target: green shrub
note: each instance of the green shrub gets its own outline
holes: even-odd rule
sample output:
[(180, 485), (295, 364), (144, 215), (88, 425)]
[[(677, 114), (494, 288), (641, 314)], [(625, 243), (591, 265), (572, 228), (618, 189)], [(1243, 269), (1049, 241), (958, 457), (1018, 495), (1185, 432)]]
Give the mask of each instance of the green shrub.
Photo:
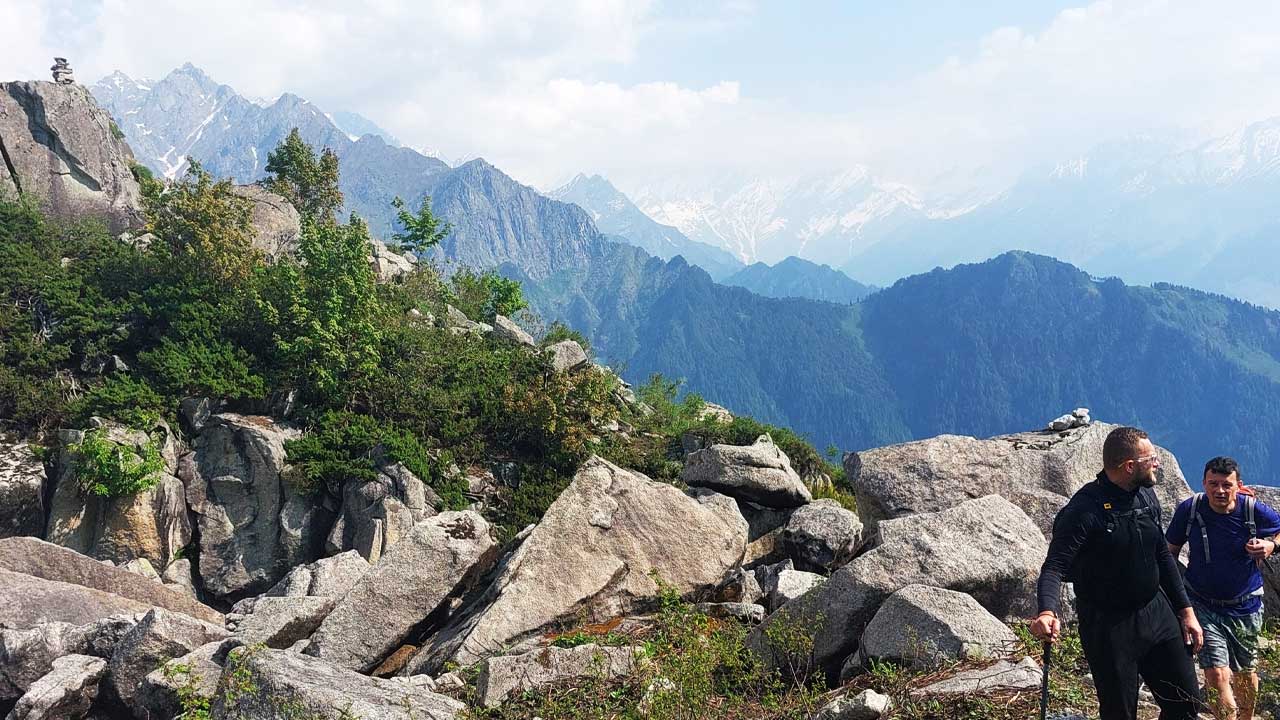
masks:
[(460, 509), (466, 506), (464, 482), (459, 478), (449, 477), (445, 470), (451, 462), (448, 453), (438, 453), (438, 458), (413, 434), (387, 421), (381, 421), (367, 415), (341, 411), (328, 411), (321, 415), (301, 438), (286, 442), (286, 449), (300, 481), (298, 489), (309, 494), (326, 490), (339, 497), (344, 482), (376, 480), (380, 463), (401, 463), (435, 491), (445, 503), (446, 509)]
[(160, 450), (154, 441), (148, 440), (138, 449), (140, 456), (110, 440), (105, 429), (87, 430), (82, 441), (69, 446), (69, 450), (74, 453), (76, 471), (82, 487), (88, 493), (106, 497), (118, 497), (131, 495), (150, 489), (156, 485), (164, 465)]
[(540, 345), (545, 347), (566, 340), (571, 340), (575, 341), (590, 353), (591, 346), (586, 336), (580, 332), (569, 327), (563, 323), (557, 320), (552, 323), (543, 337), (541, 341)]
[(500, 314), (509, 317), (518, 311), (528, 306), (523, 294), (519, 281), (505, 278), (493, 270), (477, 272), (469, 268), (463, 268), (452, 276), (447, 301), (473, 320), (491, 323), (496, 315)]
[(163, 416), (173, 411), (173, 405), (154, 390), (146, 380), (136, 378), (131, 375), (117, 372), (107, 376), (102, 382), (92, 386), (79, 398), (69, 406), (76, 425), (83, 426), (93, 415), (113, 419), (131, 427), (150, 428)]

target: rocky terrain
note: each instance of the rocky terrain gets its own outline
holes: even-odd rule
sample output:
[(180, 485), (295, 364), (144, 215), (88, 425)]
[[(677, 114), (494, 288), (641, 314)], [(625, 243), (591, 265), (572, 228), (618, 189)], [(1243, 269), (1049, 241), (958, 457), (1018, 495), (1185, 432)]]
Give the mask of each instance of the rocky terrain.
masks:
[[(639, 396), (572, 337), (536, 339), (502, 313), (483, 323), (450, 305), (436, 316), (397, 306), (398, 330), (441, 346), (456, 338), (474, 365), (493, 357), (534, 368), (535, 396), (501, 406), (510, 414), (576, 383), (598, 387), (608, 414), (546, 412), (552, 423), (578, 421), (585, 449), (563, 485), (520, 472), (519, 444), (540, 447), (510, 427), (460, 465), (432, 446), (424, 473), (411, 469), (404, 436), (365, 439), (354, 464), (323, 443), (325, 419), (299, 413), (304, 400), (293, 388), (271, 387), (258, 398), (187, 395), (140, 428), (106, 417), (0, 440), (0, 709), (10, 720), (152, 718), (385, 719), (639, 717), (917, 718), (1028, 717), (1041, 675), (1025, 630), (1052, 515), (1098, 471), (1101, 441), (1111, 426), (1096, 421), (985, 439), (943, 436), (847, 454), (837, 469), (788, 431), (751, 424), (701, 400)], [(307, 227), (284, 199), (251, 185), (233, 193), (251, 201), (252, 245), (267, 259), (291, 256)], [(384, 287), (436, 278), (378, 244), (352, 245), (351, 264)], [(1060, 714), (1090, 707), (1077, 644), (1064, 643), (1054, 700)], [(59, 204), (59, 191), (43, 196), (52, 216), (116, 218), (134, 179), (121, 176), (119, 193), (105, 193), (88, 208)], [(113, 355), (65, 370), (67, 384), (94, 393), (104, 373), (131, 378), (128, 358)], [(377, 388), (388, 404), (454, 367), (412, 367)], [(1175, 457), (1162, 448), (1164, 474), (1159, 496), (1169, 506), (1191, 493)], [(85, 102), (77, 86), (31, 83), (18, 88), (51, 104)], [(130, 220), (124, 248), (154, 243)], [(110, 126), (95, 122), (89, 142), (112, 147)], [(543, 508), (524, 495), (531, 486), (551, 494)], [(58, 188), (67, 176), (55, 172), (36, 176)], [(512, 496), (537, 508), (511, 513)], [(1280, 591), (1280, 575), (1268, 570), (1269, 591)], [(6, 130), (4, 148), (25, 147)], [(57, 142), (39, 151), (52, 164)], [(771, 430), (744, 439), (742, 428)], [(504, 529), (514, 516), (532, 521)]]
[[(859, 501), (857, 514), (830, 500), (816, 500), (789, 460), (767, 437), (750, 446), (715, 445), (690, 452), (679, 484), (660, 483), (599, 458), (589, 459), (539, 521), (502, 546), (478, 510), (444, 511), (437, 496), (403, 466), (385, 465), (379, 478), (333, 502), (293, 490), (285, 443), (302, 431), (283, 418), (220, 412), (209, 399), (184, 402), (181, 427), (165, 433), (161, 483), (133, 497), (109, 500), (83, 494), (74, 455), (64, 449), (38, 456), (24, 442), (4, 442), (0, 516), (0, 697), (16, 718), (91, 717), (169, 718), (205, 698), (213, 717), (469, 718), (468, 704), (494, 709), (523, 691), (591, 677), (626, 677), (647, 661), (639, 644), (557, 646), (553, 640), (580, 627), (638, 628), (653, 623), (664, 593), (702, 604), (700, 610), (754, 626), (745, 641), (766, 665), (791, 674), (811, 664), (836, 688), (880, 662), (934, 668), (976, 658), (1011, 663), (996, 686), (1025, 692), (1038, 686), (1039, 671), (1009, 628), (1033, 609), (1035, 580), (1046, 548), (1045, 523), (1073, 491), (1092, 479), (1107, 424), (994, 438), (943, 437), (849, 455), (844, 461)], [(991, 691), (994, 670), (978, 666), (914, 691), (924, 696)], [(1167, 456), (1161, 498), (1171, 504), (1191, 493), (1174, 459)], [(831, 699), (823, 717), (862, 717), (839, 708), (880, 702), (851, 695)], [(800, 627), (811, 642), (799, 654), (772, 628)], [(103, 425), (122, 452), (136, 452), (138, 438), (116, 425)], [(74, 443), (80, 431), (65, 431), (59, 442)]]

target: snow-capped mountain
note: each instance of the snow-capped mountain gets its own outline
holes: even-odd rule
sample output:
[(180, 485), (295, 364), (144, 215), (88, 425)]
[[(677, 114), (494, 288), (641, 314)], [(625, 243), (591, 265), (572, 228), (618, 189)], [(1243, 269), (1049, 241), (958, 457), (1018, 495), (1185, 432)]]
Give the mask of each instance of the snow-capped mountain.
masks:
[(643, 183), (631, 196), (655, 220), (675, 226), (692, 239), (721, 246), (745, 261), (775, 262), (789, 254), (838, 267), (859, 281), (887, 285), (904, 276), (963, 262), (978, 262), (1009, 250), (1023, 249), (1059, 257), (1100, 276), (1117, 276), (1131, 282), (1174, 282), (1280, 308), (1280, 285), (1270, 269), (1280, 265), (1280, 205), (1274, 202), (1280, 187), (1280, 117), (1255, 123), (1226, 136), (1192, 143), (1184, 132), (1155, 132), (1103, 143), (1088, 153), (1030, 169), (1001, 192), (940, 192), (892, 182), (861, 166), (839, 174), (798, 179), (733, 176), (700, 181), (690, 178)]
[(715, 279), (719, 280), (741, 269), (743, 265), (732, 255), (720, 247), (692, 240), (674, 227), (658, 223), (643, 212), (628, 198), (600, 175), (579, 174), (562, 187), (547, 193), (549, 197), (578, 205), (588, 212), (599, 229), (606, 234), (620, 237), (657, 257), (668, 260), (678, 255), (706, 270)]
[(744, 262), (775, 263), (791, 255), (841, 267), (877, 242), (887, 232), (907, 222), (956, 214), (953, 208), (929, 204), (911, 187), (879, 177), (866, 167), (859, 166), (834, 174), (789, 178), (730, 175), (707, 182), (692, 179), (664, 180), (642, 185), (632, 194), (641, 208), (657, 221), (675, 226), (692, 239), (726, 248)]
[(271, 101), (251, 101), (188, 63), (156, 82), (134, 80), (117, 71), (90, 87), (94, 95), (116, 120), (138, 160), (157, 173), (173, 179), (187, 167), (186, 157), (194, 157), (216, 177), (230, 177), (243, 184), (263, 178), (268, 154), (295, 126), (312, 146), (333, 148), (342, 162), (341, 186), (349, 209), (367, 218), (374, 233), (385, 238), (392, 230), (394, 214), (388, 199), (397, 194), (415, 203), (433, 178), (450, 168), (445, 162), (389, 143), (388, 136), (369, 121), (353, 114), (330, 113), (295, 95), (286, 93)]

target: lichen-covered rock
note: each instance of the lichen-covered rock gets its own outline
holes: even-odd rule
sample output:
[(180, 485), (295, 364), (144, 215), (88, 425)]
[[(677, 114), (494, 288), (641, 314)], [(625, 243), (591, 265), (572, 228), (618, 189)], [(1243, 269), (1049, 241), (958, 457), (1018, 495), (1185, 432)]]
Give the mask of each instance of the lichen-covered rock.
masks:
[(971, 695), (976, 693), (998, 691), (1026, 691), (1038, 688), (1041, 682), (1041, 666), (1031, 657), (1025, 657), (1017, 663), (1006, 660), (1001, 660), (989, 666), (961, 671), (950, 677), (913, 690), (910, 695), (917, 697), (957, 695)]
[(371, 566), (355, 549), (294, 568), (274, 586), (264, 593), (264, 596), (278, 596), (297, 597), (306, 596), (331, 598), (335, 600), (342, 598), (361, 579)]
[(748, 644), (773, 667), (786, 667), (792, 660), (790, 648), (776, 647), (769, 639), (769, 629), (776, 624), (802, 629), (813, 638), (812, 658), (834, 683), (837, 679), (843, 662), (854, 650), (871, 618), (890, 594), (911, 584), (924, 584), (967, 593), (998, 618), (1023, 617), (1034, 611), (1036, 581), (1048, 546), (1041, 532), (1022, 511), (999, 495), (990, 495), (938, 512), (881, 521), (882, 544), (853, 560), (812, 591), (784, 605), (748, 636)]
[(226, 656), (238, 643), (234, 640), (224, 640), (207, 643), (184, 655), (168, 661), (145, 676), (134, 695), (134, 716), (149, 718), (178, 718), (183, 710), (183, 695), (211, 701), (217, 689)]
[(876, 720), (887, 715), (892, 707), (892, 702), (890, 697), (868, 689), (854, 695), (846, 696), (836, 699), (821, 709), (814, 720)]
[(497, 315), (494, 320), (493, 327), (493, 335), (498, 338), (514, 344), (532, 347), (536, 345), (532, 336), (513, 321), (502, 315)]
[(412, 272), (416, 266), (415, 262), (408, 256), (394, 251), (378, 240), (371, 240), (370, 245), (370, 264), (378, 280), (382, 282), (389, 282), (397, 278)]
[(477, 680), (477, 691), (482, 705), (492, 708), (500, 705), (513, 694), (554, 684), (587, 678), (607, 680), (626, 675), (634, 668), (640, 648), (599, 646), (594, 644), (586, 644), (571, 648), (547, 647), (518, 655), (492, 657), (484, 662)]
[(589, 359), (585, 351), (576, 340), (567, 339), (553, 344), (544, 349), (550, 360), (553, 369), (558, 372), (568, 372), (584, 367), (589, 363)]
[(799, 569), (828, 574), (851, 560), (864, 543), (863, 525), (858, 516), (831, 499), (821, 499), (796, 509), (791, 515), (783, 529), (781, 540), (785, 554), (794, 561)]
[(887, 660), (900, 664), (928, 667), (944, 662), (963, 659), (1001, 657), (1016, 649), (1018, 641), (1012, 631), (969, 596), (963, 593), (922, 585), (910, 585), (894, 593), (882, 605), (864, 631), (858, 653), (865, 660)]
[[(35, 539), (22, 537), (0, 540), (0, 568), (33, 577), (29, 580), (14, 579), (13, 587), (22, 586), (31, 589), (32, 597), (22, 597), (16, 590), (12, 596), (16, 598), (8, 607), (16, 613), (18, 607), (29, 607), (37, 616), (42, 606), (29, 598), (37, 596), (50, 598), (48, 620), (64, 620), (78, 624), (114, 614), (135, 612), (157, 606), (217, 624), (222, 622), (222, 614), (191, 597), (125, 570), (102, 563), (63, 547)], [(11, 595), (5, 583), (0, 583), (0, 597)], [(81, 586), (86, 592), (65, 589), (66, 584)], [(59, 606), (70, 613), (66, 618), (54, 610)], [(75, 602), (85, 602), (86, 606), (78, 610)], [(47, 583), (58, 583), (43, 587), (35, 578)], [(0, 609), (0, 616), (11, 617), (4, 609)], [(94, 592), (107, 597), (98, 598)], [(101, 609), (91, 610), (89, 606)]]
[(63, 622), (46, 622), (27, 629), (0, 629), (0, 701), (19, 697), (35, 682), (49, 672), (55, 659), (64, 655), (77, 654), (109, 658), (118, 642), (142, 618), (141, 614), (112, 616), (81, 625), (74, 625)]
[[(1092, 480), (1102, 468), (1102, 447), (1107, 434), (1118, 426), (1096, 423), (1062, 432), (1031, 432), (985, 439), (948, 435), (847, 454), (844, 463), (847, 478), (855, 490), (860, 517), (873, 530), (879, 520), (942, 510), (977, 497), (996, 493), (1016, 504), (1033, 519), (1046, 536), (1051, 533), (1053, 519), (1074, 492)], [(1161, 462), (1162, 482), (1155, 488), (1167, 521), (1177, 503), (1192, 494), (1173, 454), (1157, 446)]]
[(344, 484), (342, 507), (329, 533), (326, 548), (328, 553), (335, 554), (355, 548), (369, 563), (376, 563), (383, 553), (401, 538), (410, 533), (416, 523), (436, 513), (436, 507), (442, 503), (435, 493), (401, 463), (385, 466), (374, 478), (367, 480), (351, 480)]
[(43, 463), (35, 456), (29, 444), (0, 436), (0, 538), (19, 536), (43, 536), (45, 521), (45, 509), (44, 492), (46, 478)]
[(310, 636), (334, 607), (335, 599), (325, 597), (305, 597), (260, 597), (253, 601), (252, 612), (234, 622), (228, 617), (228, 629), (246, 645), (261, 644), (271, 648), (285, 649)]
[(464, 703), (407, 682), (369, 677), (333, 666), (311, 657), (281, 650), (238, 648), (230, 652), (210, 713), (212, 720), (290, 720), (301, 717), (317, 720), (345, 720), (355, 717), (365, 720), (453, 720), (466, 708)]
[(451, 511), (427, 519), (415, 526), (410, 534), (388, 550), (374, 567), (341, 599), (312, 636), (306, 653), (337, 666), (364, 672), (372, 670), (404, 641), (410, 632), (448, 599), (471, 586), (497, 559), (498, 546), (492, 537), (489, 524), (477, 513)]
[(293, 567), (316, 559), (333, 516), (322, 505), (295, 490), (281, 474), (286, 462), (284, 443), (300, 435), (299, 430), (264, 417), (223, 413), (209, 417), (202, 432), (194, 439), (192, 452), (182, 457), (178, 472), (186, 486), (191, 510), (195, 513), (200, 536), (198, 566), (205, 590), (217, 598), (232, 598), (259, 593), (273, 585)]
[[(1264, 601), (1264, 612), (1268, 618), (1280, 618), (1280, 559), (1271, 559), (1262, 566), (1265, 596)], [(1280, 510), (1280, 488), (1270, 487), (1254, 486), (1253, 489), (1258, 500), (1265, 503), (1275, 509)], [(1166, 516), (1172, 515), (1172, 507), (1166, 511)]]
[(140, 189), (130, 170), (135, 160), (128, 146), (113, 133), (111, 119), (82, 85), (43, 82), (0, 82), (0, 147), (4, 147), (4, 161), (0, 163), (0, 195), (27, 195), (36, 199), (49, 215), (75, 221), (90, 216), (103, 218), (113, 233), (143, 225)]
[(147, 675), (167, 661), (187, 654), (199, 647), (229, 637), (223, 628), (199, 621), (182, 614), (154, 608), (145, 615), (142, 620), (121, 638), (110, 659), (107, 688), (113, 698), (130, 708), (135, 705), (135, 695)]
[(812, 501), (811, 493), (791, 465), (789, 459), (768, 435), (762, 435), (751, 446), (716, 445), (694, 452), (687, 457), (680, 479), (691, 487), (704, 487), (738, 499), (778, 508), (798, 507)]
[(99, 683), (106, 669), (106, 661), (101, 658), (83, 655), (71, 654), (54, 660), (50, 672), (31, 685), (9, 714), (6, 720), (78, 720), (87, 714), (97, 697)]
[[(86, 492), (79, 474), (78, 457), (70, 448), (84, 439), (84, 431), (65, 431), (60, 435), (61, 447), (54, 465), (54, 484), (45, 539), (91, 557), (123, 564), (142, 557), (154, 567), (166, 567), (181, 549), (191, 542), (192, 532), (184, 486), (172, 473), (176, 459), (176, 445), (167, 432), (159, 443), (166, 467), (155, 475), (156, 485), (132, 495), (106, 497)], [(137, 458), (153, 440), (148, 434), (112, 423), (100, 423), (94, 430), (105, 433), (106, 439)]]
[(594, 457), (586, 462), (518, 549), (505, 561), (502, 570), (471, 610), (450, 622), (409, 666), (412, 673), (434, 673), (448, 659), (465, 666), (532, 636), (573, 622), (607, 620), (653, 603), (659, 591), (655, 576), (683, 595), (712, 590), (742, 559), (748, 530), (732, 499), (704, 491), (692, 497), (671, 486)]
[(253, 233), (252, 246), (262, 252), (268, 262), (274, 262), (296, 255), (300, 244), (301, 216), (286, 198), (258, 184), (234, 185), (231, 192), (251, 203), (251, 213), (250, 220)]
[(826, 580), (819, 574), (793, 569), (791, 560), (759, 571), (760, 586), (765, 598), (765, 605), (770, 612), (803, 595)]

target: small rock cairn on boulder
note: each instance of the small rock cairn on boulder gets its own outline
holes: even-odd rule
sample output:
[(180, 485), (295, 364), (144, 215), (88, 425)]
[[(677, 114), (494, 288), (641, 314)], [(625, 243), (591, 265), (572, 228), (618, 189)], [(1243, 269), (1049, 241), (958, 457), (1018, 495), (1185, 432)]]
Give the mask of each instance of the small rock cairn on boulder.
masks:
[(1089, 408), (1080, 407), (1069, 413), (1058, 417), (1053, 420), (1047, 425), (1046, 429), (1054, 431), (1060, 431), (1072, 429), (1089, 425), (1091, 421)]
[(50, 68), (51, 70), (54, 82), (60, 84), (74, 84), (74, 78), (73, 71), (66, 58), (58, 57), (54, 57), (54, 65)]

